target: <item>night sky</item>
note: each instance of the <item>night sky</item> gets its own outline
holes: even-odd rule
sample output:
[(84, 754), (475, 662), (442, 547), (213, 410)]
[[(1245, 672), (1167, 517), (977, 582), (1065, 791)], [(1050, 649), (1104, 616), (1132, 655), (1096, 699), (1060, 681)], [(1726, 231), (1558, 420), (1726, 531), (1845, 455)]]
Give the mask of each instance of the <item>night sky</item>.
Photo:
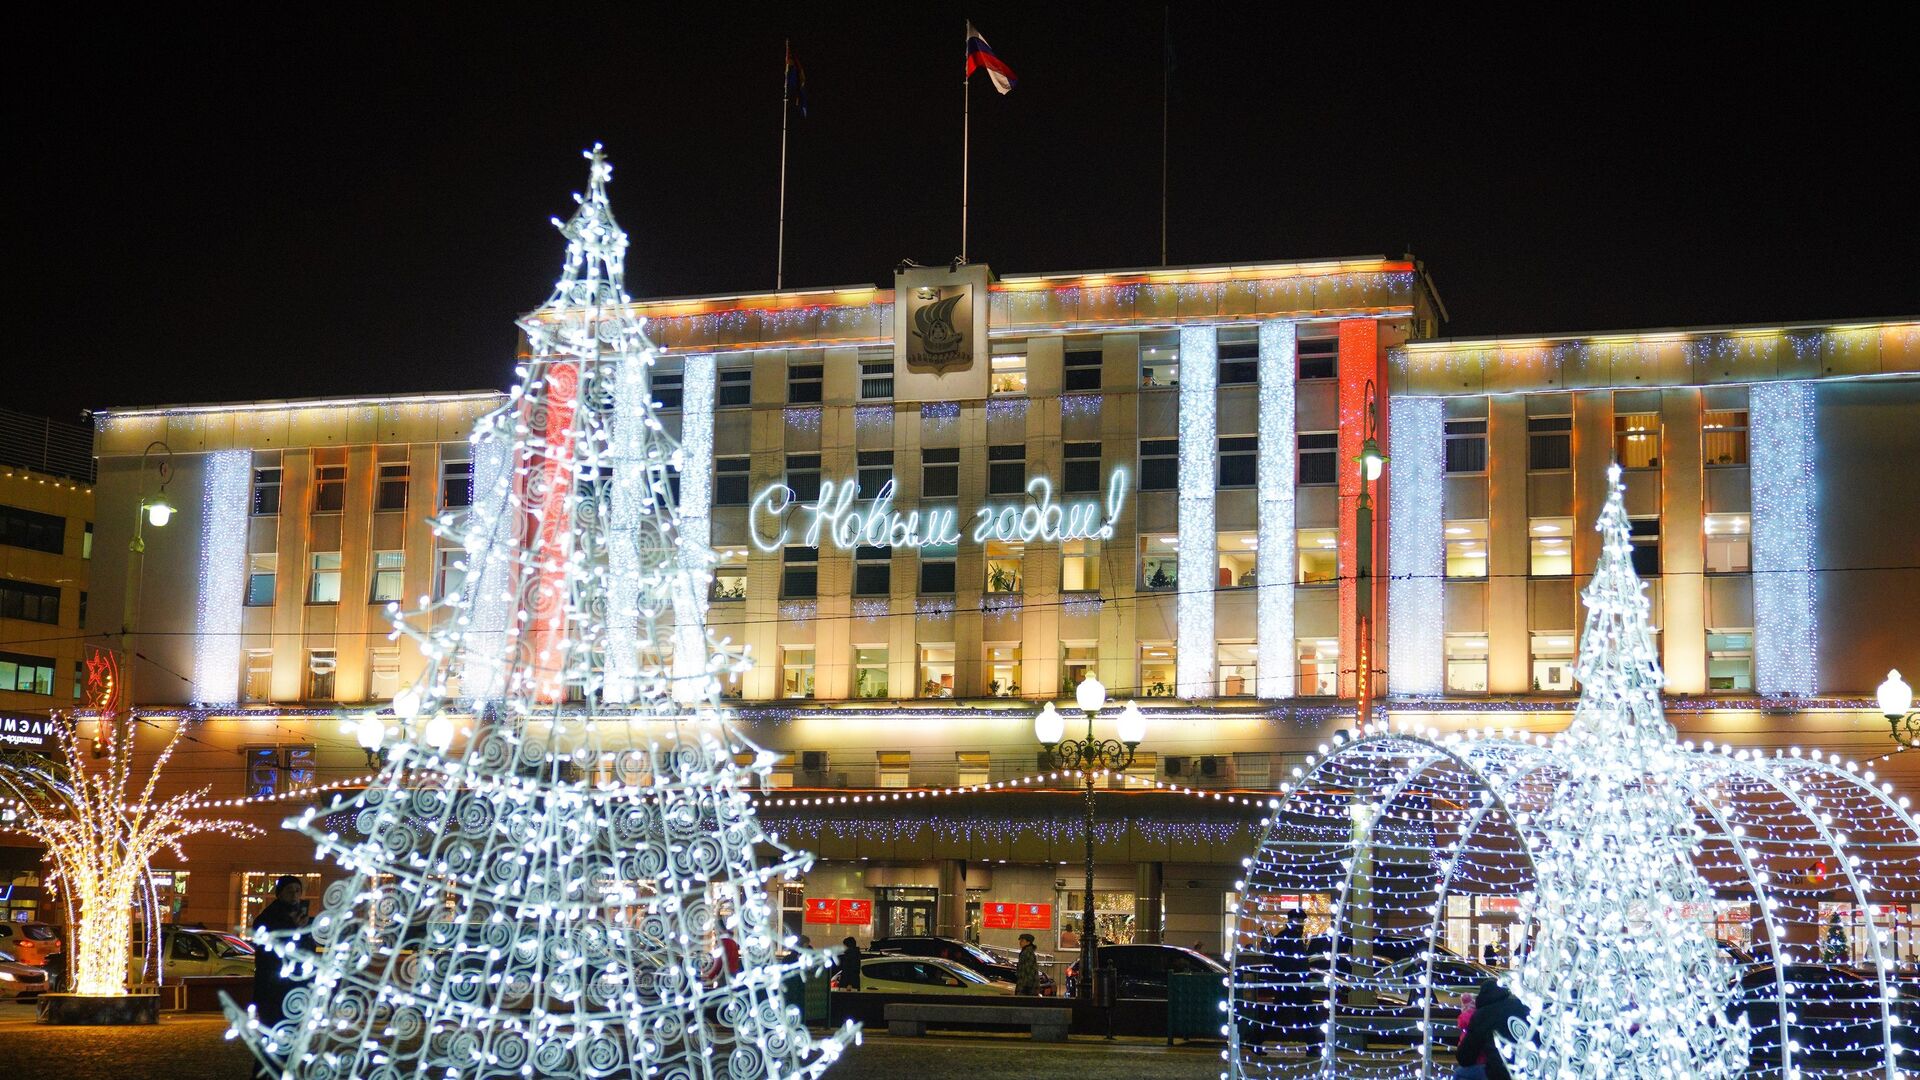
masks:
[[(1162, 6), (1064, 5), (695, 5), (736, 16), (648, 18), (678, 5), (551, 5), (526, 18), (332, 8), (302, 24), (209, 20), (176, 9), (154, 22), (55, 15), (41, 28), (12, 27), (14, 208), (6, 242), (15, 269), (6, 406), (71, 419), (86, 407), (504, 386), (516, 314), (543, 301), (562, 248), (547, 219), (568, 214), (586, 176), (579, 150), (600, 139), (615, 162), (614, 210), (633, 238), (628, 283), (636, 297), (763, 289), (773, 286), (783, 37), (806, 65), (811, 115), (791, 131), (787, 283), (791, 287), (886, 282), (901, 257), (936, 263), (957, 255), (963, 22), (969, 14), (1021, 81), (1007, 98), (975, 76), (972, 258), (1005, 273), (1149, 266), (1159, 263)], [(1412, 253), (1426, 262), (1452, 315), (1449, 336), (1920, 314), (1920, 85), (1903, 35), (1817, 6), (1762, 28), (1759, 8), (1575, 24), (1564, 6), (1513, 10), (1506, 20), (1444, 4), (1406, 10), (1314, 4), (1243, 16), (1222, 5), (1172, 9), (1171, 264)]]

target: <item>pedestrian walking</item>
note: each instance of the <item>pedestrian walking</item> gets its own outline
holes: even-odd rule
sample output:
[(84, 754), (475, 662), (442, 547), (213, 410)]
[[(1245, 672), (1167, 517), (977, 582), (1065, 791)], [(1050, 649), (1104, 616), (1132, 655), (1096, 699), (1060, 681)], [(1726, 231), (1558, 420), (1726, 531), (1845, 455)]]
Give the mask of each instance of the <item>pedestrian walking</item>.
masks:
[(856, 939), (850, 936), (843, 940), (843, 951), (835, 980), (841, 990), (861, 991), (861, 968), (863, 956)]
[[(254, 1013), (259, 1022), (265, 1025), (278, 1024), (285, 1018), (284, 1003), (288, 993), (300, 983), (285, 976), (282, 958), (271, 946), (256, 948), (254, 976)], [(303, 885), (300, 878), (286, 874), (275, 881), (274, 900), (265, 907), (252, 923), (253, 930), (284, 933), (303, 929), (308, 923), (308, 904), (302, 899)]]
[(1039, 980), (1039, 969), (1035, 937), (1029, 933), (1024, 933), (1018, 936), (1021, 946), (1016, 968), (1015, 992), (1019, 995), (1038, 995), (1040, 987)]
[(1485, 979), (1477, 989), (1473, 1012), (1459, 1043), (1456, 1058), (1455, 1080), (1512, 1080), (1495, 1038), (1508, 1035), (1510, 1023), (1516, 1019), (1524, 1020), (1529, 1014), (1528, 1007), (1495, 979)]

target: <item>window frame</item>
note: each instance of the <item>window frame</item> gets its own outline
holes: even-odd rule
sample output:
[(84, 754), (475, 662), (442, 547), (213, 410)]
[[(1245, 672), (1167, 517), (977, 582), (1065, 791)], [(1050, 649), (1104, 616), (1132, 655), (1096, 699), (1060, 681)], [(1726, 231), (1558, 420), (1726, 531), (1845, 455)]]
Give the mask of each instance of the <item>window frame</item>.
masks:
[[(369, 568), (369, 602), (375, 604), (398, 603), (405, 598), (405, 550), (391, 549), (373, 551)], [(383, 595), (383, 577), (389, 586), (393, 596)], [(383, 559), (397, 559), (383, 564)]]
[(824, 371), (824, 362), (818, 360), (801, 363), (789, 362), (786, 372), (786, 403), (799, 405), (818, 404), (823, 403)]
[[(783, 700), (813, 700), (817, 694), (817, 647), (813, 644), (779, 645), (779, 666), (778, 671), (780, 682), (778, 697)], [(800, 654), (805, 654), (807, 660), (802, 664), (793, 658)], [(801, 681), (790, 678), (790, 673), (805, 676)], [(805, 692), (798, 692), (803, 686)]]
[(1298, 381), (1317, 381), (1338, 379), (1338, 333), (1324, 334), (1303, 334), (1296, 337), (1296, 376)]
[[(919, 548), (918, 595), (943, 596), (955, 595), (957, 591), (957, 545), (930, 545)], [(937, 575), (943, 572), (946, 579), (946, 588), (940, 588), (938, 580), (930, 583), (928, 575), (931, 568)]]
[(1029, 386), (1028, 355), (1025, 351), (1014, 353), (995, 353), (990, 356), (989, 369), (989, 397), (1019, 397), (1027, 395)]
[(858, 362), (861, 369), (858, 400), (865, 402), (892, 400), (896, 391), (896, 370), (893, 358), (889, 355), (882, 359), (862, 357)]
[[(1444, 560), (1444, 575), (1447, 580), (1475, 581), (1488, 579), (1490, 575), (1490, 522), (1485, 519), (1448, 519), (1443, 522)], [(1477, 566), (1477, 573), (1456, 573), (1456, 566), (1465, 567)]]
[[(1217, 488), (1223, 490), (1252, 488), (1257, 485), (1259, 436), (1255, 435), (1219, 435), (1216, 441), (1217, 460), (1216, 479)], [(1234, 475), (1229, 475), (1230, 468)]]
[[(1747, 574), (1752, 572), (1752, 541), (1751, 512), (1719, 514), (1712, 513), (1702, 514), (1704, 572), (1709, 575), (1726, 575)], [(1720, 565), (1715, 554), (1733, 551), (1736, 545), (1745, 554), (1737, 566)], [(1745, 528), (1716, 532), (1713, 527), (1716, 519), (1745, 519)]]
[(987, 496), (1016, 497), (1026, 494), (1027, 476), (1027, 446), (1023, 443), (989, 444), (987, 448)]
[(886, 482), (894, 477), (894, 451), (890, 449), (856, 450), (856, 481), (859, 500), (871, 500), (876, 498)]
[[(1481, 417), (1451, 419), (1444, 421), (1443, 475), (1482, 475), (1488, 472), (1488, 419)], [(1456, 447), (1470, 447), (1478, 449), (1460, 451), (1460, 455), (1469, 466), (1477, 458), (1477, 467), (1456, 467)]]
[(799, 453), (786, 452), (783, 467), (783, 483), (791, 491), (796, 504), (809, 503), (819, 498), (823, 473), (822, 463), (823, 455), (816, 451)]
[(921, 498), (958, 498), (960, 454), (958, 447), (922, 448), (921, 455), (922, 485)]
[(854, 548), (854, 559), (852, 595), (859, 597), (886, 597), (891, 595), (891, 549), (883, 546), (878, 547), (862, 545)]
[[(306, 603), (314, 606), (339, 604), (344, 570), (342, 551), (310, 551), (308, 560), (309, 578)], [(331, 579), (331, 599), (321, 599), (322, 582)], [(321, 560), (331, 556), (332, 566), (323, 565)]]
[[(248, 568), (243, 607), (272, 607), (277, 596), (277, 552), (255, 552), (248, 555)], [(256, 581), (262, 578), (266, 579), (265, 599), (256, 599)], [(264, 559), (266, 568), (263, 572), (259, 566)]]
[(1174, 491), (1178, 489), (1178, 439), (1173, 437), (1160, 438), (1142, 438), (1138, 440), (1138, 469), (1137, 474), (1140, 491)]
[[(284, 481), (283, 464), (254, 466), (250, 495), (250, 516), (270, 517), (279, 515)], [(270, 502), (271, 508), (262, 508)]]
[(1067, 393), (1100, 391), (1103, 385), (1104, 349), (1100, 342), (1075, 348), (1070, 342), (1063, 346), (1062, 369), (1062, 390)]
[[(787, 545), (782, 549), (781, 582), (781, 600), (814, 600), (818, 597), (819, 548), (801, 545)], [(803, 593), (796, 586), (801, 579), (794, 575), (803, 575), (808, 583)]]
[[(391, 461), (377, 463), (374, 512), (404, 512), (407, 507), (410, 484), (410, 463), (406, 461)], [(394, 505), (390, 495), (398, 491), (397, 505)]]
[(346, 462), (330, 463), (315, 462), (310, 513), (315, 515), (343, 513), (348, 469)]
[[(473, 506), (475, 484), (476, 480), (473, 458), (443, 458), (441, 462), (438, 498), (442, 510), (455, 510)], [(453, 502), (454, 494), (464, 486), (462, 501)]]
[[(1626, 413), (1618, 412), (1614, 413), (1613, 440), (1614, 461), (1620, 464), (1623, 471), (1658, 471), (1661, 465), (1663, 428), (1661, 415), (1656, 411)], [(1651, 438), (1652, 454), (1631, 455), (1628, 451), (1638, 449), (1636, 442)], [(1651, 428), (1622, 426), (1634, 422), (1638, 418), (1651, 418)], [(1641, 460), (1642, 464), (1632, 464), (1636, 460)]]
[(716, 379), (716, 408), (749, 407), (752, 402), (752, 368), (743, 366), (718, 368)]
[[(1135, 546), (1137, 558), (1136, 589), (1142, 592), (1158, 592), (1178, 590), (1178, 554), (1177, 533), (1146, 533), (1139, 536)], [(1163, 552), (1153, 546), (1156, 542), (1167, 549)], [(1155, 570), (1155, 574), (1149, 575), (1150, 566)], [(1164, 579), (1154, 584), (1155, 578)]]
[[(887, 700), (890, 696), (890, 658), (888, 645), (882, 644), (857, 644), (852, 647), (854, 653), (852, 695), (855, 700)], [(862, 685), (863, 674), (877, 670), (879, 674), (878, 693), (864, 693)], [(863, 654), (879, 653), (877, 658)]]
[[(1296, 486), (1303, 487), (1337, 486), (1339, 474), (1338, 431), (1301, 431), (1296, 433)], [(1310, 446), (1308, 440), (1314, 440)]]
[[(1702, 464), (1707, 469), (1745, 467), (1750, 464), (1750, 408), (1703, 410), (1701, 415), (1702, 435)], [(1737, 448), (1731, 460), (1715, 460), (1711, 455), (1708, 442), (1716, 436), (1722, 436), (1733, 440)], [(1712, 425), (1713, 417), (1738, 417), (1737, 422), (1730, 421), (1723, 425)]]
[[(1443, 635), (1443, 661), (1445, 694), (1483, 695), (1489, 692), (1489, 635), (1483, 632), (1450, 632)], [(1457, 686), (1455, 680), (1456, 667), (1465, 668), (1478, 667), (1478, 686)], [(1463, 655), (1456, 657), (1454, 650), (1457, 645), (1469, 645), (1477, 642), (1478, 649), (1466, 648)]]
[[(1571, 414), (1527, 416), (1528, 453), (1527, 464), (1529, 473), (1571, 471), (1573, 464), (1571, 452), (1573, 421)], [(1543, 458), (1549, 461), (1560, 461), (1560, 464), (1541, 464)], [(1542, 447), (1557, 447), (1557, 451), (1543, 452)]]
[(1216, 385), (1222, 387), (1229, 386), (1258, 385), (1258, 340), (1241, 341), (1217, 341), (1216, 346)]
[(1062, 443), (1062, 492), (1069, 494), (1097, 494), (1101, 492), (1101, 468), (1103, 443), (1099, 441), (1071, 441)]

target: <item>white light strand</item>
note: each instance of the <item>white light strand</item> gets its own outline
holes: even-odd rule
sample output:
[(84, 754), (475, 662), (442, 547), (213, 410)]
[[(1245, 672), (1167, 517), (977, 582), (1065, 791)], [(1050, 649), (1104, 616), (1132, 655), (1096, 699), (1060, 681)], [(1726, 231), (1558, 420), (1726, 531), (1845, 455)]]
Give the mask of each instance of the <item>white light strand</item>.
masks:
[(1809, 382), (1763, 382), (1749, 387), (1750, 469), (1752, 488), (1752, 556), (1755, 633), (1754, 638), (1756, 690), (1766, 696), (1817, 694), (1819, 653), (1815, 557), (1815, 504), (1817, 495), (1815, 386)]
[(1215, 621), (1215, 574), (1218, 563), (1215, 506), (1217, 451), (1217, 329), (1209, 326), (1183, 328), (1180, 335), (1178, 403), (1178, 480), (1177, 511), (1176, 683), (1179, 696), (1198, 700), (1214, 696), (1216, 648)]
[(1297, 324), (1291, 320), (1269, 320), (1259, 327), (1258, 366), (1257, 516), (1256, 557), (1257, 695), (1268, 700), (1294, 697), (1295, 663), (1294, 585), (1297, 575), (1295, 495), (1296, 477), (1296, 430)]
[(248, 571), (248, 504), (252, 467), (250, 450), (226, 450), (206, 455), (202, 496), (195, 650), (191, 691), (194, 701), (201, 704), (231, 704), (238, 701), (242, 619)]
[(632, 358), (616, 367), (614, 374), (614, 407), (608, 452), (613, 467), (610, 499), (611, 527), (607, 540), (608, 612), (605, 700), (625, 704), (635, 699), (640, 669), (639, 612), (641, 574), (640, 521), (650, 510), (647, 461), (648, 434), (646, 424), (650, 416), (646, 403), (651, 400), (650, 356)]
[(1438, 696), (1445, 692), (1444, 631), (1444, 402), (1437, 398), (1396, 397), (1390, 403), (1391, 512), (1389, 516), (1388, 651), (1388, 692), (1398, 696)]
[(460, 644), (459, 682), (462, 696), (479, 703), (497, 699), (505, 690), (508, 641), (506, 631), (513, 598), (510, 582), (510, 553), (514, 524), (508, 516), (509, 494), (513, 478), (511, 445), (481, 424), (472, 438), (473, 470), (471, 514), (473, 524), (462, 533), (467, 578), (462, 616), (470, 622)]

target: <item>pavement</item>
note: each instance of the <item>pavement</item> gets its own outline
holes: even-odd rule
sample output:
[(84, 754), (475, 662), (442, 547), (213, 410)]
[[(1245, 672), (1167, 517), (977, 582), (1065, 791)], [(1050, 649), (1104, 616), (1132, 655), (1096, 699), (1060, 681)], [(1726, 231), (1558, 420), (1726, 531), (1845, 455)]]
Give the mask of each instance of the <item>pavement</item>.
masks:
[[(978, 1080), (982, 1077), (1091, 1080), (1217, 1080), (1222, 1067), (1219, 1044), (1182, 1045), (1169, 1048), (1159, 1039), (1123, 1039), (1111, 1043), (1093, 1037), (1077, 1037), (1064, 1044), (1036, 1044), (1025, 1036), (933, 1036), (908, 1040), (877, 1032), (867, 1034), (863, 1045), (850, 1049), (828, 1074), (829, 1080)], [(47, 1027), (34, 1024), (32, 1006), (8, 1002), (0, 1004), (0, 1069), (10, 1075), (53, 1076), (69, 1080), (244, 1080), (251, 1075), (249, 1056), (238, 1042), (224, 1039), (225, 1020), (209, 1015), (165, 1016), (157, 1027)]]

